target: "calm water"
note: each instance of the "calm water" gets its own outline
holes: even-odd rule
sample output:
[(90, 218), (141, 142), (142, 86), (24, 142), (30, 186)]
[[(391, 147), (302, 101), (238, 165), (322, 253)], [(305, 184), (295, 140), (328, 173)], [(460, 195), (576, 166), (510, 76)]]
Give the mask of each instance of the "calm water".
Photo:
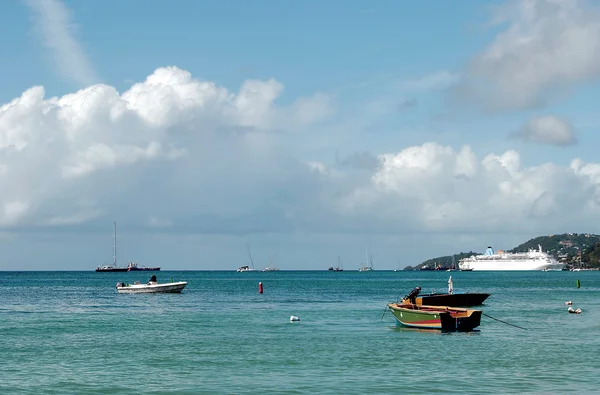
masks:
[[(600, 393), (600, 272), (383, 272), (279, 272), (262, 273), (210, 272), (159, 272), (158, 281), (185, 280), (189, 282), (182, 294), (160, 295), (118, 295), (114, 287), (117, 281), (148, 280), (150, 273), (40, 272), (0, 272), (0, 394), (26, 393), (131, 394), (144, 393), (235, 394), (268, 392), (286, 394), (469, 393)], [(420, 285), (424, 291), (444, 291), (449, 274), (453, 276), (455, 291), (492, 292), (482, 309), (489, 315), (529, 329), (524, 331), (484, 317), (477, 332), (444, 334), (398, 327), (390, 313), (382, 314), (386, 303)], [(584, 311), (581, 315), (567, 314), (567, 299)], [(290, 323), (290, 315), (300, 316), (301, 322)], [(264, 283), (264, 294), (258, 294), (258, 281)], [(577, 278), (581, 281), (581, 289), (575, 287)]]

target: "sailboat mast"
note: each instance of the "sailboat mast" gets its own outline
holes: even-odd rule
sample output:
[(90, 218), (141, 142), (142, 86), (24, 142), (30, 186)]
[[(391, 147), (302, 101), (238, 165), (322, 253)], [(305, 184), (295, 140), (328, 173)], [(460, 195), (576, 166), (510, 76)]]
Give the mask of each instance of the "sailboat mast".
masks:
[(247, 249), (249, 256), (250, 261), (253, 269), (254, 269), (254, 266), (253, 261), (249, 247), (248, 243), (247, 245)]
[(113, 222), (114, 228), (114, 234), (113, 253), (113, 266), (116, 267), (117, 267), (117, 247), (116, 228), (116, 222)]

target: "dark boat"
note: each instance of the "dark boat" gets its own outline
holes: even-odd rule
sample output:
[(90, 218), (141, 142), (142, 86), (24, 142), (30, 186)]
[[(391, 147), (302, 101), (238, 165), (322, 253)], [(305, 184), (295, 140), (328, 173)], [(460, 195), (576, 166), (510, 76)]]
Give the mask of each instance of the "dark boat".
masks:
[(418, 296), (415, 300), (415, 304), (419, 305), (442, 306), (458, 307), (477, 306), (481, 305), (491, 295), (487, 293), (454, 293), (450, 294), (446, 293), (442, 294), (431, 293)]
[(448, 281), (449, 288), (448, 293), (444, 293), (438, 294), (436, 293), (420, 294), (421, 288), (417, 287), (411, 291), (408, 295), (403, 298), (402, 303), (410, 303), (418, 305), (439, 306), (459, 307), (478, 306), (482, 304), (491, 295), (488, 293), (455, 293), (453, 289), (452, 278), (451, 275)]

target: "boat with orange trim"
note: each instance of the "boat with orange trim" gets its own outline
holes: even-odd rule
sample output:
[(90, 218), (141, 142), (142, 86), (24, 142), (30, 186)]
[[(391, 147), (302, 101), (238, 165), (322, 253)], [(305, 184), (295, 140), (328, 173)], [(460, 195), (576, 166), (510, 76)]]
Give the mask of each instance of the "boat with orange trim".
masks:
[(419, 305), (414, 302), (420, 291), (420, 287), (417, 287), (404, 297), (400, 303), (389, 303), (387, 306), (397, 321), (401, 324), (408, 327), (426, 329), (434, 329), (446, 331), (469, 331), (479, 326), (482, 314), (481, 310), (444, 306)]

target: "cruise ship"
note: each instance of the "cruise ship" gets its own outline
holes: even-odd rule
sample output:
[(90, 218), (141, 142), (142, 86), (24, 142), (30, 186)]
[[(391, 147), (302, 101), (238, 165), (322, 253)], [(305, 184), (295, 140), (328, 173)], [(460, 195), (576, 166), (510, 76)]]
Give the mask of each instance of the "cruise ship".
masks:
[(502, 251), (494, 252), (493, 248), (489, 245), (484, 255), (474, 255), (470, 257), (459, 260), (459, 268), (462, 270), (493, 271), (491, 270), (500, 271), (529, 271), (553, 269), (560, 269), (563, 265), (558, 262), (550, 255), (542, 251), (541, 245), (538, 245), (538, 250), (531, 248), (528, 252), (510, 253)]

